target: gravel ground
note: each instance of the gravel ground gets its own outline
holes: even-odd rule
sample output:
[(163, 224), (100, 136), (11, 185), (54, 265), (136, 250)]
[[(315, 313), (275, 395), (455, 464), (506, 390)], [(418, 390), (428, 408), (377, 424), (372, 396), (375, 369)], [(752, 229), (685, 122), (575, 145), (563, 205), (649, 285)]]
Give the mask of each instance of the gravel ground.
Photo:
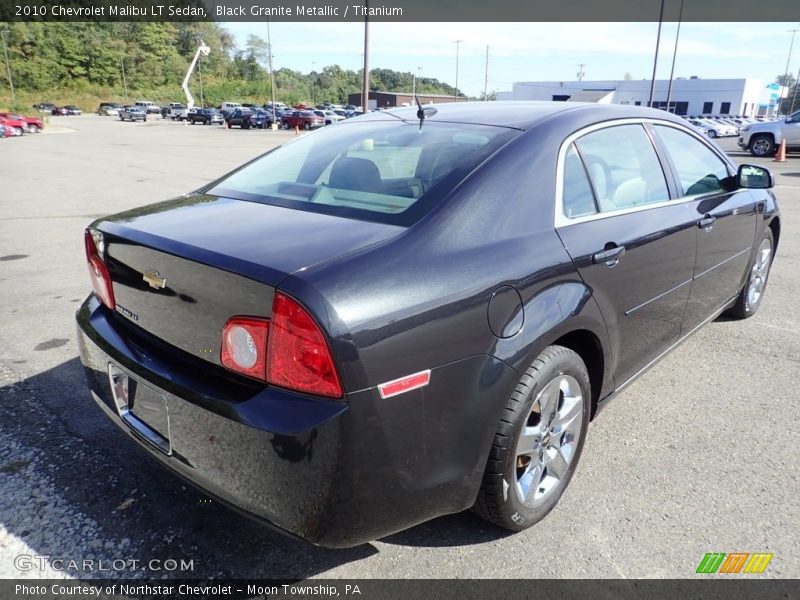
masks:
[[(73, 314), (90, 287), (84, 262), (82, 230), (95, 217), (182, 194), (292, 136), (291, 132), (241, 131), (157, 121), (133, 124), (89, 115), (59, 119), (61, 133), (0, 140), (2, 172), (28, 176), (5, 177), (0, 205), (0, 577), (431, 577), (690, 577), (706, 551), (774, 552), (766, 577), (800, 577), (798, 466), (800, 434), (797, 411), (800, 358), (800, 320), (794, 307), (800, 294), (800, 156), (793, 154), (785, 164), (762, 160), (778, 174), (776, 191), (783, 209), (783, 235), (766, 296), (758, 316), (745, 322), (719, 320), (707, 326), (619, 396), (592, 424), (579, 470), (556, 511), (533, 529), (512, 537), (467, 514), (447, 516), (361, 547), (336, 551), (316, 548), (273, 533), (210, 501), (160, 468), (105, 419), (88, 395), (76, 351)], [(125, 568), (108, 571), (68, 568), (56, 559), (125, 561)], [(50, 555), (41, 568), (25, 570), (18, 557)], [(191, 568), (167, 570), (167, 559), (192, 561)], [(746, 160), (730, 139), (720, 142), (738, 160)]]

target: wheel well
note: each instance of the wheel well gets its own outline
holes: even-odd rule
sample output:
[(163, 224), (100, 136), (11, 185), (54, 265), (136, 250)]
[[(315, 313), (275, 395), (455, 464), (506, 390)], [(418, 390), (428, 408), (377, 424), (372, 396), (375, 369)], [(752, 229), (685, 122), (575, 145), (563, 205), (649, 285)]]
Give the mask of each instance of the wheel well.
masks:
[(771, 139), (773, 144), (775, 143), (775, 137), (773, 133), (769, 132), (759, 132), (752, 134), (748, 145), (751, 145), (754, 140), (761, 136), (763, 136), (767, 137)]
[(590, 418), (594, 418), (604, 378), (604, 359), (602, 347), (598, 338), (591, 332), (587, 330), (576, 330), (564, 335), (552, 344), (566, 347), (574, 351), (580, 356), (587, 368), (589, 375), (592, 391), (592, 406)]
[(774, 217), (769, 223), (769, 226), (772, 232), (774, 240), (774, 250), (773, 255), (777, 251), (780, 234), (780, 221), (778, 217)]

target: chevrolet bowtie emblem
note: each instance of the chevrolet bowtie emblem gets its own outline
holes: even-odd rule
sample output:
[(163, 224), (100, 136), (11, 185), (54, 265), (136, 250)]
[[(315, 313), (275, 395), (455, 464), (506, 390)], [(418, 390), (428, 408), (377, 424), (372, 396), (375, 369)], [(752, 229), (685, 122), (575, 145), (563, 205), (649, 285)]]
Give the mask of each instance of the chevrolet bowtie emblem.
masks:
[(166, 278), (160, 275), (159, 271), (153, 270), (148, 270), (143, 273), (143, 279), (151, 288), (158, 289), (162, 289), (166, 287)]

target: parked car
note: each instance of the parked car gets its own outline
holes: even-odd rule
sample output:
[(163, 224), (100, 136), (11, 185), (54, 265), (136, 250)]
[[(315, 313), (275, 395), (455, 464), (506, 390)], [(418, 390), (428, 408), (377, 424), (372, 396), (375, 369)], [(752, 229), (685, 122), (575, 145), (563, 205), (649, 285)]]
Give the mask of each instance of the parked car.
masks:
[(272, 127), (272, 112), (261, 109), (256, 109), (250, 114), (249, 121), (251, 127), (262, 129)]
[[(742, 319), (758, 312), (780, 235), (780, 216), (769, 170), (733, 163), (720, 149), (665, 111), (623, 105), (506, 102), (445, 104), (372, 113), (281, 146), (190, 195), (96, 220), (85, 231), (85, 248), (94, 290), (77, 311), (78, 345), (92, 396), (104, 413), (147, 453), (206, 492), (263, 521), (321, 546), (353, 546), (439, 516), (470, 508), (497, 525), (519, 532), (539, 521), (556, 505), (577, 467), (592, 415), (651, 365), (723, 311)], [(593, 510), (590, 498), (571, 498), (574, 510)]]
[(237, 126), (243, 129), (249, 129), (251, 125), (250, 122), (250, 117), (252, 113), (249, 109), (241, 108), (237, 108), (230, 111), (225, 117), (226, 128), (230, 128)]
[(145, 100), (134, 101), (134, 106), (135, 106), (143, 110), (147, 114), (159, 114), (161, 111), (161, 107), (153, 102)]
[(713, 138), (722, 137), (722, 127), (705, 119), (689, 119), (690, 124), (703, 130), (708, 137)]
[(37, 117), (29, 117), (15, 113), (0, 112), (0, 117), (8, 119), (12, 121), (16, 124), (21, 125), (24, 131), (28, 133), (39, 133), (44, 127), (43, 121)]
[(345, 117), (340, 115), (335, 112), (331, 110), (314, 110), (313, 112), (324, 120), (324, 124), (327, 125), (333, 124), (345, 119)]
[(80, 108), (74, 105), (67, 105), (63, 107), (68, 112), (65, 114), (72, 116), (77, 116), (82, 114)]
[(121, 107), (121, 105), (117, 103), (109, 102), (104, 102), (99, 105), (98, 109), (97, 114), (103, 116), (118, 116), (118, 112)]
[(33, 105), (33, 108), (40, 112), (43, 112), (49, 114), (53, 114), (53, 110), (57, 107), (51, 103), (40, 103)]
[(9, 127), (6, 127), (1, 121), (0, 123), (0, 138), (11, 137), (14, 135), (13, 129)]
[(788, 116), (783, 120), (771, 121), (746, 125), (741, 131), (738, 141), (739, 147), (750, 152), (754, 156), (770, 156), (776, 153), (779, 144), (786, 142), (786, 151), (800, 151), (800, 110)]
[(129, 105), (130, 106), (123, 106), (118, 112), (120, 121), (130, 120), (131, 122), (139, 120), (146, 122), (147, 120), (147, 114), (142, 107)]
[(0, 113), (0, 124), (3, 124), (7, 128), (11, 130), (13, 135), (22, 135), (27, 130), (28, 126), (27, 122), (15, 114), (9, 113)]
[(164, 109), (162, 109), (162, 115), (166, 118), (170, 118), (174, 120), (185, 120), (188, 115), (188, 110), (183, 104), (179, 103), (171, 103), (166, 107), (166, 114), (164, 114)]
[(281, 118), (282, 126), (288, 129), (298, 127), (307, 130), (324, 126), (326, 121), (311, 111), (299, 110), (284, 113)]
[(241, 104), (236, 102), (223, 102), (219, 108), (223, 114), (230, 113), (237, 109), (243, 108)]
[(69, 115), (69, 110), (65, 107), (60, 107), (56, 106), (52, 109), (51, 114), (54, 116), (65, 116)]
[(205, 125), (212, 124), (222, 124), (225, 122), (223, 116), (217, 109), (211, 108), (202, 108), (188, 115), (188, 121), (192, 124), (201, 123)]

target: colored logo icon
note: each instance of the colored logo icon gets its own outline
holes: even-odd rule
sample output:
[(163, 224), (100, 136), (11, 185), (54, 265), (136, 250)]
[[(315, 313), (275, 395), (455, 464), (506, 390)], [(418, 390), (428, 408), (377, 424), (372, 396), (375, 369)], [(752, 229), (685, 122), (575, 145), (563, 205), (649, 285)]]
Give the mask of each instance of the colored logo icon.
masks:
[(696, 573), (707, 574), (730, 574), (749, 573), (758, 574), (764, 572), (773, 557), (773, 553), (706, 553), (696, 570)]

